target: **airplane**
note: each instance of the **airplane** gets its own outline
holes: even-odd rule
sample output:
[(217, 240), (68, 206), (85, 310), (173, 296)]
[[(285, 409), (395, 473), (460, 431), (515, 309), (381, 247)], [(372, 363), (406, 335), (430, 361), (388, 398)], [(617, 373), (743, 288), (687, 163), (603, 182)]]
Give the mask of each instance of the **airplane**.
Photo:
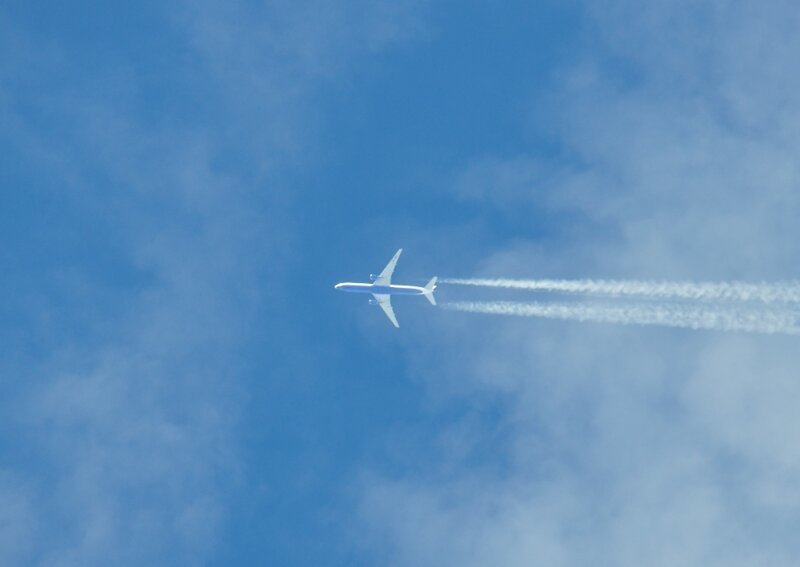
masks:
[(433, 277), (424, 287), (405, 285), (396, 285), (391, 283), (391, 277), (403, 249), (399, 249), (380, 274), (370, 274), (371, 283), (359, 283), (345, 282), (336, 284), (334, 288), (341, 291), (372, 294), (374, 298), (369, 300), (370, 305), (379, 305), (395, 327), (400, 327), (392, 308), (391, 301), (391, 295), (422, 295), (433, 305), (437, 305), (433, 294), (437, 286), (437, 277)]

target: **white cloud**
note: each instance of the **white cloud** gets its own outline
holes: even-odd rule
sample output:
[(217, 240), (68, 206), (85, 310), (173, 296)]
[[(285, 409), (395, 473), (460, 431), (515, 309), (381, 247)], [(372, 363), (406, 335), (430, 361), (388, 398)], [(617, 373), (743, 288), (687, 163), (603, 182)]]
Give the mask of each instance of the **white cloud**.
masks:
[(4, 564), (10, 565), (18, 563), (29, 554), (35, 542), (33, 529), (34, 521), (34, 514), (30, 487), (15, 474), (4, 471), (0, 472), (0, 561)]
[[(374, 472), (364, 484), (361, 516), (374, 544), (401, 564), (648, 565), (792, 565), (800, 550), (795, 533), (800, 524), (796, 472), (800, 459), (797, 447), (798, 350), (793, 339), (492, 319), (452, 315), (432, 334), (440, 338), (441, 355), (432, 346), (414, 367), (443, 398), (482, 408), (486, 427), (500, 430), (501, 464), (493, 468), (485, 463), (499, 457), (481, 449), (480, 433), (469, 456), (447, 454), (397, 481)], [(549, 226), (548, 241), (564, 244), (549, 251), (544, 243), (516, 243), (484, 260), (480, 275), (512, 277), (584, 276), (719, 279), (795, 279), (800, 261), (800, 198), (795, 151), (799, 104), (795, 23), (800, 11), (791, 3), (646, 3), (622, 1), (591, 8), (591, 31), (600, 39), (571, 70), (565, 71), (546, 111), (555, 113), (552, 133), (567, 150), (558, 167), (526, 155), (507, 161), (489, 156), (458, 179), (454, 192), (511, 214), (523, 207), (570, 213), (583, 228)]]
[[(413, 20), (413, 3), (366, 9), (367, 18), (355, 24), (348, 19), (350, 4), (271, 2), (258, 9), (251, 2), (189, 3), (170, 21), (180, 38), (188, 38), (187, 61), (157, 94), (169, 99), (176, 84), (192, 105), (203, 95), (213, 98), (213, 112), (201, 104), (195, 121), (180, 113), (153, 119), (142, 96), (152, 87), (134, 64), (87, 71), (75, 46), (53, 42), (43, 49), (11, 20), (2, 23), (15, 31), (2, 42), (12, 46), (0, 60), (0, 113), (8, 120), (2, 136), (48, 192), (68, 205), (75, 233), (88, 245), (111, 238), (118, 267), (142, 281), (107, 282), (117, 276), (83, 269), (79, 253), (74, 265), (44, 256), (36, 265), (46, 274), (48, 287), (26, 289), (23, 296), (35, 299), (48, 316), (32, 333), (41, 339), (33, 367), (3, 366), (21, 384), (8, 401), (8, 416), (36, 462), (14, 462), (14, 474), (29, 474), (24, 491), (13, 481), (0, 480), (5, 538), (0, 538), (0, 558), (53, 565), (203, 563), (211, 557), (229, 513), (224, 499), (241, 476), (238, 420), (243, 406), (242, 365), (236, 350), (247, 340), (253, 316), (281, 308), (285, 292), (280, 258), (290, 253), (296, 219), (285, 195), (293, 191), (280, 174), (295, 164), (293, 153), (311, 141), (315, 88), (347, 72), (349, 60), (408, 36), (392, 22), (383, 22), (398, 10)], [(86, 305), (81, 332), (70, 316)], [(41, 236), (45, 241), (63, 236), (61, 227)], [(262, 289), (263, 274), (269, 271), (270, 291)], [(284, 325), (279, 331), (286, 336), (299, 331)], [(55, 77), (45, 90), (36, 86)], [(238, 162), (225, 166), (232, 154)]]

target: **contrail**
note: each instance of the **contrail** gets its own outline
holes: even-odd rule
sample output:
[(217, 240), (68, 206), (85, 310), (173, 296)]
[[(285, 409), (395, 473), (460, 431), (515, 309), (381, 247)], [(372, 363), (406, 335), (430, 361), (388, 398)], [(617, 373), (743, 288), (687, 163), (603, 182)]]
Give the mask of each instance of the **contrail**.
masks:
[(732, 301), (772, 303), (800, 303), (800, 282), (760, 283), (732, 282), (725, 283), (701, 282), (672, 282), (621, 280), (589, 280), (539, 279), (535, 280), (442, 278), (439, 282), (451, 284), (485, 287), (531, 290), (612, 297), (639, 297), (653, 299), (671, 299), (713, 301)]
[(453, 302), (441, 304), (443, 308), (465, 312), (582, 321), (636, 325), (650, 325), (724, 331), (739, 331), (772, 334), (800, 334), (797, 311), (780, 311), (769, 309), (739, 309), (717, 305), (696, 305), (660, 303), (646, 303), (612, 304), (573, 302), (515, 302), (495, 301), (491, 302)]

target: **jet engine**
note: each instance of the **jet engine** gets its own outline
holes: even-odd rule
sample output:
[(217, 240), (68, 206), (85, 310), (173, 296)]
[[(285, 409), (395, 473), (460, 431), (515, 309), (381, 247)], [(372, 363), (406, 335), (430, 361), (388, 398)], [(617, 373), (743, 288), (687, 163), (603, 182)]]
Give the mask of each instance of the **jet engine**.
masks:
[(374, 281), (379, 277), (378, 274), (370, 274), (369, 277), (370, 281)]
[(370, 305), (378, 305), (378, 301), (374, 299), (370, 299), (368, 300)]

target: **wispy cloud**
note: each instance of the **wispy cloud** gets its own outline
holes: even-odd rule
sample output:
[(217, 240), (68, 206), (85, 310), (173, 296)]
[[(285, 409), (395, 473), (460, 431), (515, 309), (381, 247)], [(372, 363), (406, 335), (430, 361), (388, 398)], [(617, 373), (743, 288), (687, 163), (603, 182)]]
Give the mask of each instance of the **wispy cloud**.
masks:
[[(407, 474), (373, 474), (363, 491), (363, 526), (404, 564), (453, 564), (560, 565), (792, 564), (800, 549), (792, 532), (800, 520), (800, 458), (795, 441), (800, 422), (792, 406), (799, 393), (797, 336), (659, 332), (626, 326), (566, 325), (507, 317), (466, 319), (454, 313), (417, 346), (423, 350), (438, 336), (444, 355), (431, 348), (413, 368), (435, 389), (456, 375), (447, 402), (482, 408), (485, 427), (464, 456), (439, 453), (422, 471), (409, 466)], [(606, 274), (638, 281), (795, 281), (800, 263), (798, 168), (794, 157), (800, 112), (794, 92), (800, 87), (795, 33), (800, 11), (792, 2), (725, 5), (709, 2), (676, 5), (622, 1), (586, 6), (589, 44), (559, 76), (541, 109), (540, 123), (561, 148), (557, 156), (489, 154), (478, 171), (468, 162), (454, 192), (511, 219), (543, 209), (559, 219), (542, 227), (541, 239), (512, 237), (496, 253), (482, 258), (475, 272), (523, 277), (534, 264), (538, 274), (604, 274), (598, 294), (636, 293), (636, 286), (615, 291)], [(581, 305), (491, 305), (491, 309), (531, 311), (538, 315), (587, 317)], [(728, 289), (650, 288), (661, 297), (731, 297)], [(567, 283), (547, 282), (554, 291), (593, 293), (586, 281)], [(616, 317), (621, 313), (594, 312), (589, 316)], [(504, 447), (499, 456), (485, 447)]]
[[(293, 217), (291, 184), (285, 175), (298, 161), (296, 149), (313, 145), (314, 89), (346, 72), (351, 59), (405, 37), (370, 6), (370, 23), (353, 24), (350, 4), (271, 2), (264, 4), (198, 2), (146, 14), (144, 32), (173, 48), (157, 49), (155, 61), (143, 45), (125, 53), (124, 38), (114, 43), (108, 60), (84, 62), (82, 38), (57, 34), (44, 45), (34, 23), (2, 19), (4, 54), (0, 59), (0, 113), (5, 119), (0, 142), (35, 191), (21, 184), (13, 190), (34, 195), (49, 207), (61, 207), (54, 223), (39, 222), (43, 230), (16, 234), (19, 255), (31, 254), (27, 286), (11, 289), (9, 296), (40, 306), (39, 314), (25, 311), (16, 329), (26, 334), (25, 353), (4, 356), (4, 408), (9, 432), (2, 441), (26, 444), (25, 457), (3, 464), (0, 489), (9, 536), (0, 540), (0, 559), (49, 565), (203, 563), (213, 557), (230, 511), (226, 499), (243, 479), (240, 432), (247, 375), (242, 361), (256, 317), (269, 313), (276, 333), (285, 338), (301, 334), (289, 319), (278, 323), (287, 292), (283, 259), (288, 254), (301, 217)], [(386, 17), (402, 13), (413, 19), (414, 11), (385, 4)], [(270, 290), (260, 285), (269, 273)]]

